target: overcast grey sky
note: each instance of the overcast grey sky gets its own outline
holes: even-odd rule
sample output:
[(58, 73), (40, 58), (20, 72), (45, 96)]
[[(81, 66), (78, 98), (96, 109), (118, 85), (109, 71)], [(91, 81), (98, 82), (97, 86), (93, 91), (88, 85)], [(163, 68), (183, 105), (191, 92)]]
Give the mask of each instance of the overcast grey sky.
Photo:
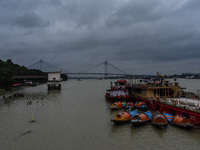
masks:
[(15, 63), (26, 66), (33, 64), (41, 59), (52, 64), (73, 72), (83, 70), (108, 60), (107, 61), (128, 73), (139, 74), (156, 74), (157, 71), (163, 74), (178, 74), (188, 72), (199, 73), (200, 55), (200, 0), (0, 0), (0, 59), (4, 60), (11, 59)]

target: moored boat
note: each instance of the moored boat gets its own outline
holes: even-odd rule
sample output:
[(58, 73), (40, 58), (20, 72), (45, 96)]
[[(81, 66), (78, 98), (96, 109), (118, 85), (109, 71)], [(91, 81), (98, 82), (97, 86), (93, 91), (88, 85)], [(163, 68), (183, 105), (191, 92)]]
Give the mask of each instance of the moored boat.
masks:
[(170, 123), (174, 117), (174, 116), (164, 111), (163, 114), (167, 119)]
[(129, 101), (130, 99), (130, 94), (129, 89), (130, 91), (130, 86), (128, 82), (126, 81), (128, 80), (116, 80), (118, 81), (114, 82), (114, 86), (113, 86), (111, 81), (111, 85), (110, 89), (108, 89), (105, 95), (106, 100), (113, 102), (118, 101)]
[(159, 128), (165, 128), (167, 125), (168, 121), (166, 117), (161, 113), (157, 111), (152, 117), (151, 120), (153, 124), (154, 125)]
[(147, 122), (151, 120), (151, 117), (152, 115), (150, 111), (146, 111), (148, 112), (144, 112), (139, 114), (139, 113), (134, 115), (131, 120), (132, 125), (134, 126), (138, 126), (146, 124)]
[(130, 114), (131, 118), (136, 114), (138, 114), (138, 110), (136, 109), (131, 108), (126, 111)]
[(180, 115), (176, 115), (172, 120), (172, 124), (177, 126), (180, 127), (188, 129), (191, 129), (194, 125), (191, 123), (190, 119), (187, 118), (187, 117)]
[(112, 110), (116, 110), (120, 109), (124, 107), (122, 103), (123, 102), (115, 102), (111, 105), (110, 109)]
[(127, 102), (125, 106), (125, 109), (135, 108), (135, 106), (133, 102)]
[(147, 104), (145, 102), (139, 101), (140, 102), (135, 102), (135, 107), (139, 109), (147, 110), (148, 108)]
[(110, 120), (113, 122), (118, 125), (123, 124), (129, 122), (130, 122), (131, 118), (131, 115), (127, 112), (122, 112), (118, 113), (113, 119)]

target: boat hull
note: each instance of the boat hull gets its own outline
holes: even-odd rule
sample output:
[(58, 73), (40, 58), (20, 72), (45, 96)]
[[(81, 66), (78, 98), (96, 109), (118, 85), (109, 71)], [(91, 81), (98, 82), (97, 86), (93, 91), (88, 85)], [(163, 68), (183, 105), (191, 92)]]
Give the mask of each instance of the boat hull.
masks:
[(134, 115), (132, 118), (131, 122), (133, 126), (140, 126), (145, 124), (150, 121), (151, 117), (151, 113), (149, 111), (147, 112), (146, 112)]
[(117, 125), (121, 125), (127, 123), (131, 122), (130, 121), (130, 119), (128, 120), (117, 120), (111, 119), (111, 121), (115, 123)]
[(135, 105), (136, 108), (139, 109), (146, 111), (148, 108), (147, 104), (144, 102), (136, 102)]
[(172, 125), (185, 129), (190, 129), (194, 127), (194, 125), (190, 124), (180, 124), (172, 123)]
[(123, 124), (129, 122), (130, 122), (131, 118), (131, 115), (127, 112), (122, 112), (118, 113), (113, 119), (110, 120), (113, 122), (118, 125)]
[(150, 120), (145, 121), (139, 120), (131, 120), (131, 122), (132, 126), (139, 127), (137, 126), (142, 126), (148, 123)]
[(173, 118), (172, 123), (173, 125), (183, 128), (188, 129), (190, 129), (195, 125), (191, 124), (191, 123), (190, 119), (187, 118), (183, 116), (177, 115)]
[(159, 128), (165, 128), (167, 125), (168, 121), (166, 117), (162, 114), (160, 112), (156, 112), (152, 117), (152, 119), (151, 120), (153, 125)]
[(115, 102), (111, 105), (110, 109), (113, 110), (118, 110), (124, 108), (124, 106), (125, 104), (121, 102)]
[(175, 115), (183, 115), (190, 119), (192, 124), (196, 125), (196, 126), (200, 125), (200, 113), (196, 111), (193, 111), (182, 108), (176, 107), (172, 105), (168, 105), (154, 100), (149, 100), (136, 97), (133, 98), (140, 101), (142, 101), (146, 102), (146, 103), (150, 109), (155, 110), (153, 111), (158, 111), (162, 113), (165, 111), (165, 112)]
[(112, 97), (108, 95), (105, 96), (105, 97), (107, 101), (111, 102), (124, 101), (129, 102), (130, 100), (130, 96), (122, 97)]

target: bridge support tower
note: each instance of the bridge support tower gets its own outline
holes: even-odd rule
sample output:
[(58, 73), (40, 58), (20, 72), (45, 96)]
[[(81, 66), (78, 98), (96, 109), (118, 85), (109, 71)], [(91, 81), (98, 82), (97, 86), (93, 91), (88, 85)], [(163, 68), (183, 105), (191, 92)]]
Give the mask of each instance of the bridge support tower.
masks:
[(107, 78), (108, 70), (108, 61), (106, 61), (104, 62), (105, 66), (105, 80)]

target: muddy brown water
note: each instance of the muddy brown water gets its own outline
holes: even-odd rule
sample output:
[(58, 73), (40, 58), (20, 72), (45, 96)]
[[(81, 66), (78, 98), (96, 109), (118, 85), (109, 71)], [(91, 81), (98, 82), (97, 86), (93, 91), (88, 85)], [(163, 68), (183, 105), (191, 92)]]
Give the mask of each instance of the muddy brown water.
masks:
[[(133, 149), (152, 150), (180, 150), (178, 149), (185, 150), (200, 150), (200, 129), (185, 130), (171, 125), (169, 124), (166, 129), (158, 129), (151, 125), (151, 123), (140, 127), (132, 127), (131, 124), (117, 125), (110, 121), (119, 111), (110, 111), (109, 109), (110, 103), (106, 101), (104, 97), (106, 91), (110, 86), (110, 80), (84, 80), (80, 81), (74, 80), (69, 80), (66, 82), (62, 82), (62, 90), (58, 91), (48, 92), (45, 84), (33, 87), (26, 87), (16, 90), (17, 93), (22, 93), (26, 96), (4, 100), (1, 100), (0, 115), (0, 149), (3, 150), (129, 150)], [(200, 84), (200, 80), (183, 80), (178, 80), (182, 85), (190, 89), (188, 91), (196, 92)], [(35, 122), (31, 122), (32, 116)], [(26, 102), (33, 102), (30, 104)]]

